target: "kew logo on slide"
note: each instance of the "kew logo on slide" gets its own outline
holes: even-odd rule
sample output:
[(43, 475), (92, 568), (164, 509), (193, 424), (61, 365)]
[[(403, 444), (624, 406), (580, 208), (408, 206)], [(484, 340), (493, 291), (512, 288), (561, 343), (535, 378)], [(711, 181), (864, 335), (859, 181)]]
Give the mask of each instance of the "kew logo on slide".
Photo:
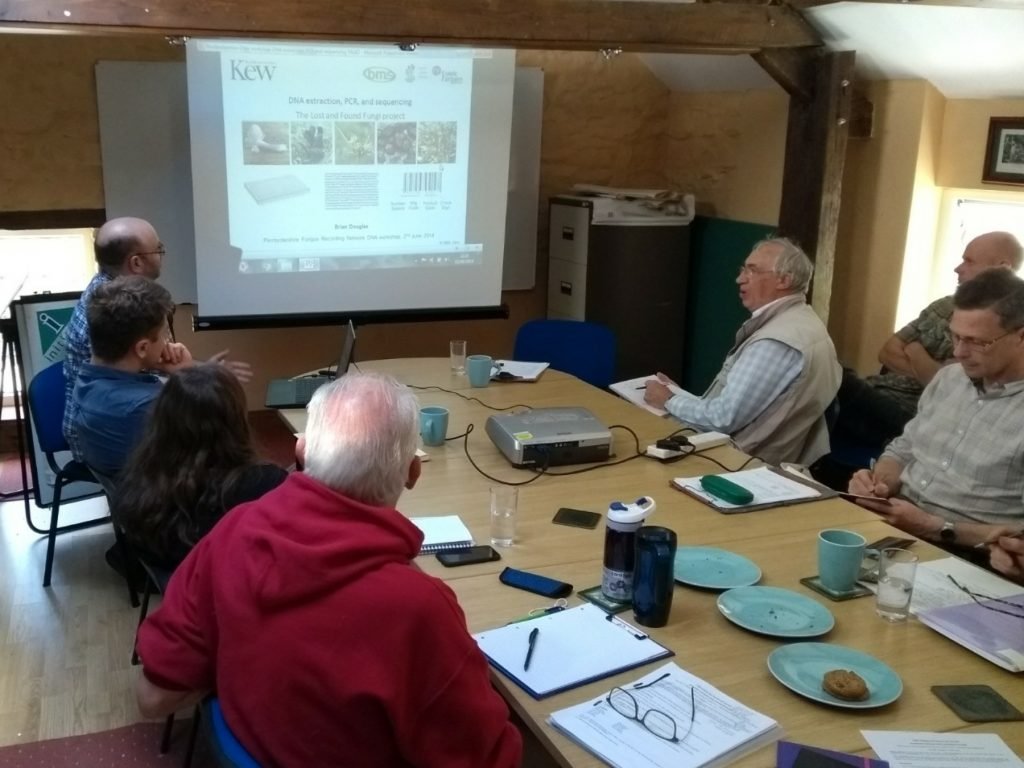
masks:
[(242, 60), (231, 60), (231, 79), (245, 81), (271, 81), (277, 66), (276, 64), (261, 62)]
[(364, 69), (363, 74), (364, 78), (373, 82), (392, 82), (396, 77), (396, 73), (392, 70), (388, 68), (379, 66), (372, 66)]

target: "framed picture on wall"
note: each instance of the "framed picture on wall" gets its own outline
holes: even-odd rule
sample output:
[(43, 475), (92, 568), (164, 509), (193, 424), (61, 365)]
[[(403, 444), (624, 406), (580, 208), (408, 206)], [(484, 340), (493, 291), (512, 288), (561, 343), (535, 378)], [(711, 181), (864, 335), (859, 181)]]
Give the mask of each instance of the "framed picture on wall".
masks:
[(982, 178), (983, 182), (1024, 185), (1024, 117), (992, 117), (990, 123)]

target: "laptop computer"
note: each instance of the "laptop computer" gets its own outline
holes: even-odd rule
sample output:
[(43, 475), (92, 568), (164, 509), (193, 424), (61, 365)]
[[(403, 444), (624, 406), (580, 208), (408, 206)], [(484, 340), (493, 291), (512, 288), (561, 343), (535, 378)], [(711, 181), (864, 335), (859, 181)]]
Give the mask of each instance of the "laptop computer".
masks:
[(339, 362), (334, 372), (328, 375), (320, 375), (286, 379), (275, 379), (268, 382), (265, 405), (268, 408), (305, 408), (318, 388), (345, 374), (353, 357), (356, 335), (354, 323), (350, 320), (344, 334)]

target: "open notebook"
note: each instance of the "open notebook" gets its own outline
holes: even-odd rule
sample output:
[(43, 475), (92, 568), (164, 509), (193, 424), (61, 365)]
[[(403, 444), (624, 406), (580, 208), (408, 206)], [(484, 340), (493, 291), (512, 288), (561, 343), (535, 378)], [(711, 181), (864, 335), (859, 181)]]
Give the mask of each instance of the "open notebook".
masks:
[[(588, 604), (478, 633), (473, 637), (492, 665), (514, 681), (537, 700), (671, 655), (671, 651), (653, 640), (643, 631), (592, 604)], [(536, 628), (538, 632), (529, 670), (523, 669), (531, 631)]]
[[(646, 389), (646, 381), (658, 379), (655, 375), (649, 375), (614, 383), (608, 386), (611, 391), (638, 406), (658, 416), (668, 416), (667, 410), (649, 404), (644, 400)], [(673, 395), (685, 393), (683, 389), (674, 384), (668, 386)]]
[(471, 547), (475, 544), (472, 535), (459, 516), (455, 515), (443, 516), (410, 518), (411, 522), (419, 528), (424, 534), (424, 540), (421, 546), (420, 554), (424, 554)]

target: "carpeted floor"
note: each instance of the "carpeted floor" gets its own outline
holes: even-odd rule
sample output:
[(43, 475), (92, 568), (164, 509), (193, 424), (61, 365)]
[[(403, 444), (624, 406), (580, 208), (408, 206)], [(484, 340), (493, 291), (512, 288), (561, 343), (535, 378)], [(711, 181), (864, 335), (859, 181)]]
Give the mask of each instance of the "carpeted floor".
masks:
[[(159, 745), (163, 727), (162, 723), (141, 723), (104, 732), (17, 745), (0, 748), (0, 764), (6, 768), (129, 768), (175, 768), (182, 765), (184, 755), (191, 728), (191, 720), (179, 718), (176, 722), (170, 750), (166, 755), (159, 754)], [(200, 734), (191, 767), (202, 768), (210, 764)]]

